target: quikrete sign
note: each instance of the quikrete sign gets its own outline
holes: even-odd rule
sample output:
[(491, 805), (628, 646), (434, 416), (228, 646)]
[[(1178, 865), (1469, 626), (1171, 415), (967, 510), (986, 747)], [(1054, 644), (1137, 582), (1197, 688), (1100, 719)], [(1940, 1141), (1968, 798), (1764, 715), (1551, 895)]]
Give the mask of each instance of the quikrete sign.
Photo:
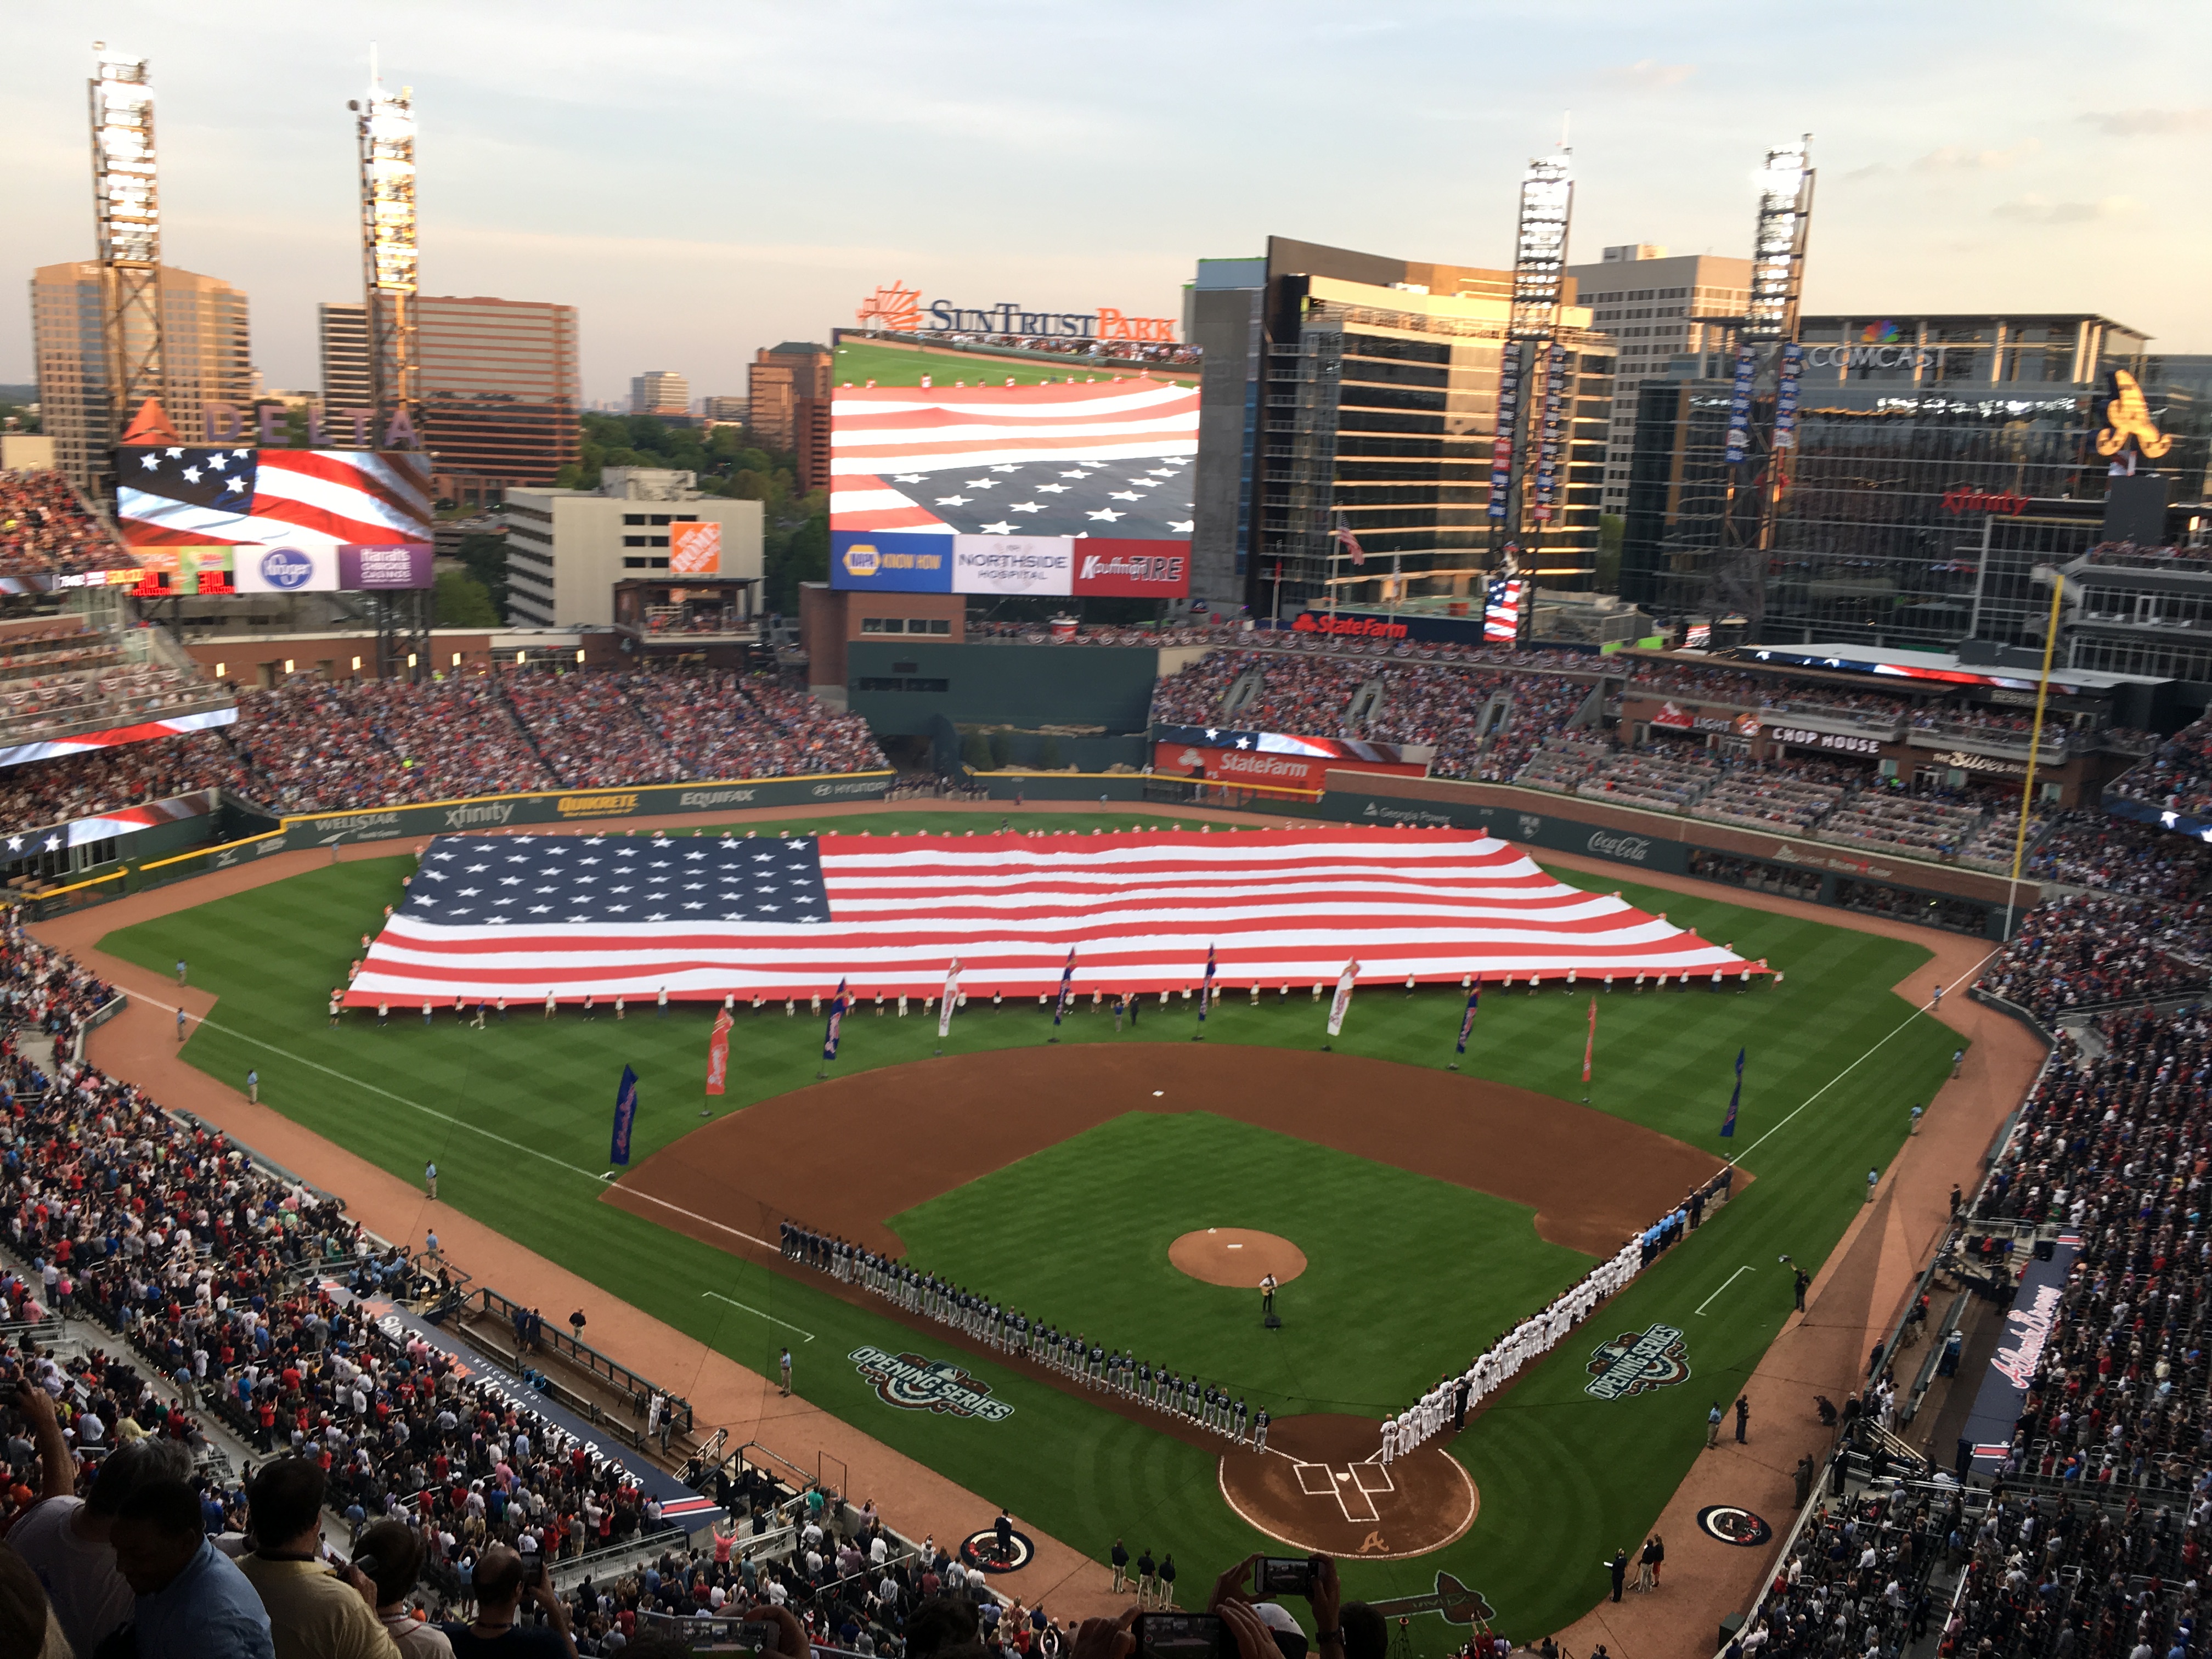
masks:
[(1019, 302), (1004, 301), (981, 307), (963, 307), (944, 300), (923, 301), (919, 291), (896, 283), (881, 286), (861, 303), (856, 314), (861, 327), (898, 332), (940, 331), (994, 333), (1030, 337), (1165, 342), (1174, 341), (1176, 323), (1171, 318), (1133, 316), (1105, 305), (1084, 312), (1030, 311)]

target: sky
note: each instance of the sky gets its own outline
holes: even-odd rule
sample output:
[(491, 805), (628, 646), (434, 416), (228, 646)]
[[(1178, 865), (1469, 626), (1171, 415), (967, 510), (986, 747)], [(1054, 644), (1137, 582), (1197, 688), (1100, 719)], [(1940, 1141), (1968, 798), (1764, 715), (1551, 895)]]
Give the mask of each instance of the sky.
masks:
[[(1669, 0), (1310, 3), (1306, 0), (659, 0), (650, 6), (534, 1), (5, 0), (8, 50), (0, 55), (0, 239), (15, 275), (91, 252), (85, 86), (94, 40), (151, 59), (167, 263), (225, 278), (250, 294), (254, 357), (270, 386), (315, 386), (314, 304), (361, 295), (351, 116), (375, 42), (386, 87), (412, 87), (418, 118), (423, 289), (579, 306), (586, 397), (617, 398), (647, 368), (685, 373), (695, 396), (740, 393), (754, 349), (844, 326), (876, 286), (896, 280), (957, 304), (1175, 316), (1194, 258), (1258, 254), (1269, 233), (1437, 264), (1509, 265), (1518, 173), (1568, 126), (1577, 178), (1570, 259), (1622, 242), (1747, 256), (1764, 149), (1808, 132), (1819, 174), (1805, 303), (1810, 313), (2100, 311), (2154, 336), (2154, 350), (2212, 351), (2202, 294), (2212, 229), (2201, 210), (2212, 152), (2212, 9), (2191, 0), (2142, 0), (2095, 14), (2039, 0), (1839, 0), (1761, 7)], [(27, 301), (0, 308), (0, 383), (33, 379)]]

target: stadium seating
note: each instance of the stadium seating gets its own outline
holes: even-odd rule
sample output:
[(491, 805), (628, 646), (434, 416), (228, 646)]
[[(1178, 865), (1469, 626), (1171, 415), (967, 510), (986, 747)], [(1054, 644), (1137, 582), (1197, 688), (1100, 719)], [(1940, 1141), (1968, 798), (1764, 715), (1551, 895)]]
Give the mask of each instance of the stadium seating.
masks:
[(321, 681), (305, 676), (239, 697), (240, 720), (220, 733), (157, 739), (27, 764), (0, 774), (0, 832), (11, 833), (161, 797), (218, 786), (278, 811), (337, 811), (531, 790), (882, 769), (888, 765), (863, 721), (769, 681), (726, 675), (576, 673), (473, 676), (433, 681)]
[(57, 471), (0, 472), (0, 576), (39, 577), (121, 568), (131, 564), (105, 526), (90, 513), (67, 479)]
[(2212, 720), (2201, 720), (2159, 745), (2146, 762), (2128, 770), (2110, 788), (2111, 793), (2160, 809), (2195, 817), (2212, 812)]

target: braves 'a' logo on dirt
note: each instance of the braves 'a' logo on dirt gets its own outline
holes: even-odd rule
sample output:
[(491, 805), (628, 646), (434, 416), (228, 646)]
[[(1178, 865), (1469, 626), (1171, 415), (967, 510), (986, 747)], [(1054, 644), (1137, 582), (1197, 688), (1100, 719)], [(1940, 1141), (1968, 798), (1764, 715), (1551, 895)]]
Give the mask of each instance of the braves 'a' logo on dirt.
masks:
[(1680, 1382), (1692, 1374), (1686, 1360), (1686, 1340), (1685, 1332), (1670, 1325), (1653, 1324), (1644, 1334), (1624, 1333), (1595, 1348), (1588, 1367), (1593, 1380), (1586, 1385), (1585, 1393), (1605, 1401), (1632, 1396)]
[(874, 1384), (880, 1399), (896, 1407), (999, 1422), (1012, 1415), (1014, 1408), (1007, 1402), (990, 1398), (988, 1387), (972, 1379), (966, 1372), (950, 1362), (933, 1361), (912, 1353), (893, 1354), (865, 1344), (848, 1355), (861, 1376)]

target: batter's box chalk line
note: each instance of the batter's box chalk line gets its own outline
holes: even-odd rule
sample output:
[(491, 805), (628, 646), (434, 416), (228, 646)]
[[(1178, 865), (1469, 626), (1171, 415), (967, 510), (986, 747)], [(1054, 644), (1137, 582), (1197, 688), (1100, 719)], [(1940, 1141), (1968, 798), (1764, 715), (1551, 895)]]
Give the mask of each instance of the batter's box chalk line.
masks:
[(1347, 1522), (1378, 1520), (1380, 1515), (1371, 1499), (1376, 1495), (1395, 1492), (1389, 1471), (1378, 1463), (1366, 1462), (1340, 1466), (1297, 1460), (1293, 1466), (1302, 1495), (1310, 1498), (1333, 1497)]

